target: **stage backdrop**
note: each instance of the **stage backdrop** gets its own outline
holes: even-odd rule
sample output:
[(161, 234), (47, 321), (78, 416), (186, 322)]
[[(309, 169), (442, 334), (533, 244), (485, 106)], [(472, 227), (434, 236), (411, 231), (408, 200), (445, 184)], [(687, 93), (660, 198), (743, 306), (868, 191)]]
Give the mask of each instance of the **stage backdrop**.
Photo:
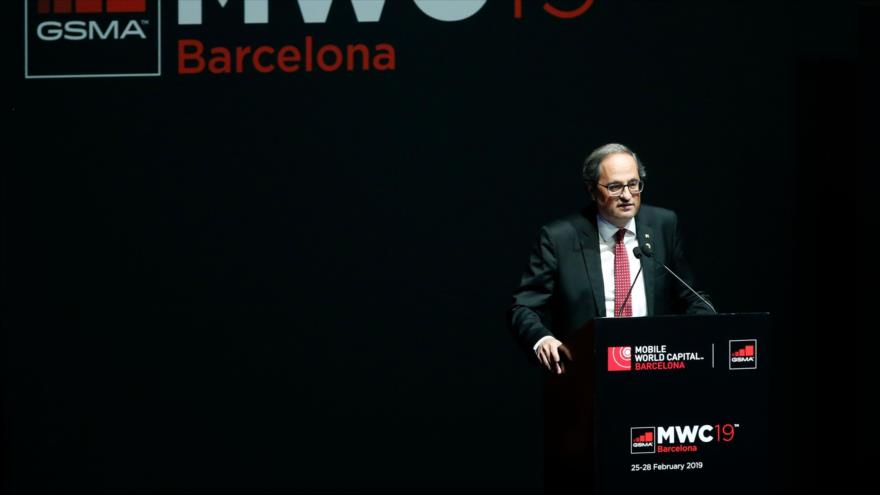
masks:
[[(723, 312), (772, 311), (780, 342), (812, 331), (807, 317), (796, 316), (794, 301), (812, 293), (813, 281), (795, 270), (815, 180), (801, 179), (798, 84), (804, 45), (841, 50), (836, 41), (818, 42), (794, 26), (798, 8), (784, 1), (490, 0), (301, 0), (245, 1), (30, 0), (13, 3), (7, 25), (16, 38), (6, 58), (15, 88), (8, 114), (14, 129), (3, 173), (3, 274), (5, 490), (11, 492), (506, 492), (542, 490), (541, 373), (528, 365), (505, 328), (505, 313), (540, 225), (585, 206), (579, 168), (588, 151), (607, 142), (622, 142), (637, 151), (648, 171), (643, 201), (678, 211), (699, 284)], [(797, 374), (779, 372), (774, 382), (777, 420), (797, 409), (802, 426), (809, 422), (812, 396)], [(776, 468), (801, 470), (815, 460), (793, 456), (807, 441), (783, 427), (774, 443)], [(813, 344), (778, 345), (781, 363)], [(840, 11), (814, 1), (808, 13), (818, 19)]]

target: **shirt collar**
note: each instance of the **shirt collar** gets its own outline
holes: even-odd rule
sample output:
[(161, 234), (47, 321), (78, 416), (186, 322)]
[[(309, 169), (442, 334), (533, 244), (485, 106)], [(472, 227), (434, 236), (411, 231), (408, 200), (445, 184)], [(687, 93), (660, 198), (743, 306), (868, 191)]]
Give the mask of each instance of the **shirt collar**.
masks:
[[(615, 236), (619, 228), (606, 220), (599, 214), (597, 212), (597, 220), (598, 232), (605, 243), (616, 243)], [(627, 232), (626, 236), (636, 236), (636, 230), (635, 219), (631, 218), (624, 227)]]

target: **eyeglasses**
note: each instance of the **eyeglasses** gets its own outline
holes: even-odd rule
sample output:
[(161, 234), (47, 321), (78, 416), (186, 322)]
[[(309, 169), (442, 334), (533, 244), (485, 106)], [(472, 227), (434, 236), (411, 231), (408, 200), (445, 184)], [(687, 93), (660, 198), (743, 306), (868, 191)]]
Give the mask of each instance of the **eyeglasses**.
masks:
[(610, 196), (619, 196), (622, 194), (625, 187), (629, 189), (629, 192), (633, 195), (640, 194), (644, 188), (644, 181), (636, 179), (634, 179), (625, 184), (617, 182), (606, 184), (597, 183), (597, 184), (606, 188)]

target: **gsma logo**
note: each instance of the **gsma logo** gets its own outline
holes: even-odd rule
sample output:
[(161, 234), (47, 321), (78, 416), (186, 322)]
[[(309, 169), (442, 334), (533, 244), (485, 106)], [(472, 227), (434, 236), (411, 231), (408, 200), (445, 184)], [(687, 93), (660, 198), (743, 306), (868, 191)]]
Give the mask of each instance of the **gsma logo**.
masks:
[(632, 427), (630, 436), (631, 442), (631, 454), (638, 454), (655, 453), (656, 447), (656, 434), (655, 427)]
[(607, 371), (631, 371), (631, 361), (632, 351), (630, 346), (621, 346), (619, 347), (608, 347), (607, 366)]
[(160, 0), (25, 0), (25, 78), (144, 76), (160, 76)]
[(729, 340), (729, 369), (757, 369), (757, 339), (748, 339), (746, 340)]

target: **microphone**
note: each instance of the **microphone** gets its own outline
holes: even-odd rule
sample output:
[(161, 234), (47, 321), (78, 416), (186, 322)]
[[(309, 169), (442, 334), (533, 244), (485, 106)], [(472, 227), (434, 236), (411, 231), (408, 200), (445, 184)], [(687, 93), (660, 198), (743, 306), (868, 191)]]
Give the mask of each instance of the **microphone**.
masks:
[[(615, 317), (620, 317), (624, 309), (627, 302), (630, 297), (638, 278), (642, 271), (642, 267), (640, 262), (639, 268), (635, 277), (627, 292), (626, 296), (622, 302), (620, 307), (616, 313)], [(633, 250), (634, 255), (639, 259), (641, 255), (641, 251), (637, 245)]]
[(640, 259), (642, 255), (661, 265), (669, 273), (685, 286), (689, 291), (695, 295), (710, 309), (716, 314), (718, 313), (714, 306), (675, 273), (666, 265), (660, 261), (653, 258), (653, 249), (651, 244), (646, 242), (641, 249), (637, 246), (633, 251), (635, 256)]

